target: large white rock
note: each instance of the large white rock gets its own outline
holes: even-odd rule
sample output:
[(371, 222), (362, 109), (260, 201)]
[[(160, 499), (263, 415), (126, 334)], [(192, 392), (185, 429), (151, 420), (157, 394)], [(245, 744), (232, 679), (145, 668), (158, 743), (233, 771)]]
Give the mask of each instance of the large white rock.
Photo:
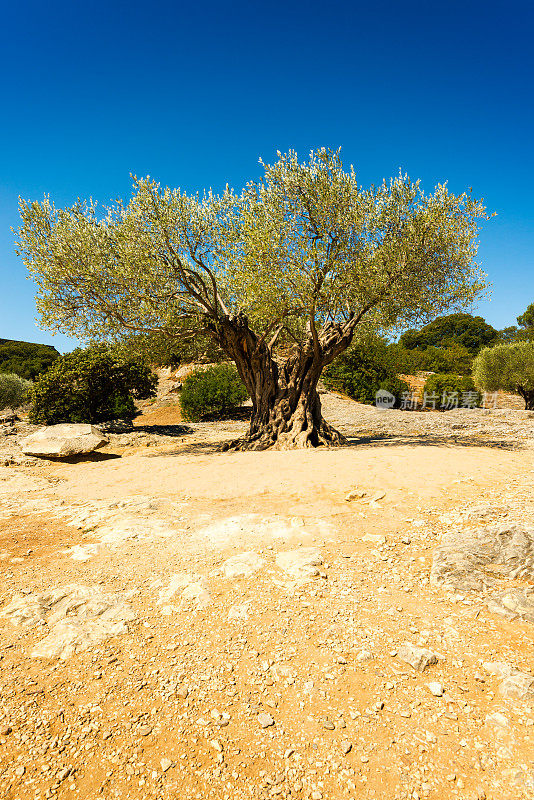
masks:
[(22, 440), (21, 445), (24, 454), (41, 457), (54, 458), (60, 458), (89, 453), (108, 443), (108, 439), (97, 429), (89, 424), (64, 423), (45, 427), (39, 430)]

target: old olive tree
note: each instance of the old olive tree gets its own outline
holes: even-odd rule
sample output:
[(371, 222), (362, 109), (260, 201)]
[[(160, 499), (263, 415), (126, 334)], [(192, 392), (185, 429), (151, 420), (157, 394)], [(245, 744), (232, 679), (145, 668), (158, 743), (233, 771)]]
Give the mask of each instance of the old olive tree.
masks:
[(252, 449), (305, 447), (340, 442), (339, 434), (323, 419), (317, 384), (323, 369), (350, 344), (357, 329), (387, 330), (424, 323), (449, 309), (460, 310), (468, 306), (484, 287), (484, 276), (475, 262), (479, 220), (488, 218), (483, 204), (466, 193), (455, 195), (441, 184), (430, 194), (404, 175), (367, 189), (358, 185), (354, 169), (344, 170), (339, 153), (321, 149), (302, 164), (293, 151), (283, 155), (272, 165), (263, 164), (264, 176), (238, 193), (228, 189), (221, 195), (190, 196), (178, 189), (163, 188), (150, 178), (135, 179), (130, 201), (117, 203), (100, 216), (91, 200), (60, 210), (46, 197), (43, 202), (22, 202), (18, 249), (38, 286), (38, 305), (43, 325), (84, 339), (115, 340), (130, 334), (156, 332), (176, 338), (197, 331), (207, 332), (236, 366), (254, 404), (249, 433), (233, 447)]

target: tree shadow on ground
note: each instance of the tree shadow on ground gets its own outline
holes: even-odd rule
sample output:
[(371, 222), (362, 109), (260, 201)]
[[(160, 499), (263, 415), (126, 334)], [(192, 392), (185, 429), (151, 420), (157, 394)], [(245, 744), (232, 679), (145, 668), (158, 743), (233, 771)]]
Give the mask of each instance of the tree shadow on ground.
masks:
[[(177, 449), (167, 450), (160, 452), (147, 453), (145, 457), (150, 458), (189, 455), (201, 455), (212, 454), (222, 452), (222, 447), (225, 443), (224, 439), (219, 441), (195, 441), (190, 443), (186, 443)], [(234, 440), (227, 440), (228, 443)]]
[(65, 457), (59, 457), (55, 458), (47, 457), (43, 459), (48, 461), (69, 464), (77, 464), (87, 462), (100, 462), (114, 459), (121, 458), (121, 455), (112, 453), (95, 452)]
[(415, 446), (464, 447), (481, 447), (512, 451), (523, 450), (523, 444), (495, 439), (476, 439), (471, 437), (461, 436), (417, 435), (401, 434), (397, 435), (385, 434), (376, 434), (357, 436), (345, 433), (348, 447), (389, 447), (410, 445)]
[(229, 410), (221, 414), (209, 414), (202, 417), (202, 422), (236, 421), (242, 421), (246, 422), (250, 421), (252, 411), (252, 407), (248, 406), (239, 406)]
[(172, 437), (176, 437), (193, 434), (194, 430), (190, 427), (183, 424), (148, 424), (144, 425), (135, 425), (133, 432), (142, 432), (144, 433), (162, 435)]

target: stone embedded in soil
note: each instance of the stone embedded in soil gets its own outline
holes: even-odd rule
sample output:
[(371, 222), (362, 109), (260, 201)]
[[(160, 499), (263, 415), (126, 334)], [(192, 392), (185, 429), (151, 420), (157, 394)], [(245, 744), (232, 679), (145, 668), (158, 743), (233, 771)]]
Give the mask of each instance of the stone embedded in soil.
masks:
[(253, 551), (248, 551), (229, 558), (222, 565), (222, 570), (225, 577), (229, 579), (240, 577), (248, 577), (259, 570), (264, 566), (265, 562), (258, 554)]
[(518, 671), (512, 665), (506, 662), (494, 662), (485, 662), (482, 667), (488, 672), (499, 677), (507, 677), (513, 674)]
[(449, 531), (443, 537), (441, 543), (434, 551), (431, 579), (432, 584), (460, 591), (480, 591), (495, 585), (495, 579), (487, 574), (488, 565), (496, 565), (505, 569), (498, 572), (501, 577), (534, 577), (534, 529), (521, 527), (514, 525), (496, 525), (472, 531)]
[(534, 700), (534, 677), (526, 673), (518, 672), (505, 678), (499, 687), (499, 693), (505, 698)]
[(247, 621), (249, 617), (249, 612), (250, 604), (246, 602), (247, 603), (240, 603), (232, 605), (229, 609), (228, 614), (228, 620), (234, 622), (238, 623), (242, 623)]
[(527, 589), (520, 589), (512, 588), (492, 595), (487, 604), (488, 609), (492, 612), (504, 617), (509, 620), (520, 619), (534, 624), (534, 595), (531, 588)]
[(358, 652), (356, 656), (356, 660), (362, 662), (369, 661), (374, 659), (374, 655), (369, 649), (363, 648)]
[(203, 582), (201, 578), (187, 573), (177, 573), (171, 576), (168, 586), (159, 592), (158, 605), (162, 607), (161, 611), (165, 614), (169, 614), (179, 609), (169, 602), (179, 593), (181, 607), (190, 606), (200, 610), (210, 605), (212, 598)]
[(317, 577), (320, 573), (318, 567), (323, 564), (323, 559), (318, 549), (314, 547), (303, 547), (296, 550), (286, 551), (279, 553), (276, 557), (276, 563), (278, 567), (290, 577), (297, 580)]
[(323, 728), (327, 730), (335, 730), (335, 725), (332, 721), (327, 718), (320, 720), (320, 723)]
[(262, 712), (263, 713), (259, 713), (257, 718), (259, 724), (262, 728), (266, 728), (274, 725), (274, 719), (270, 714)]
[(364, 498), (367, 494), (365, 490), (353, 489), (344, 498), (346, 502), (351, 502), (355, 500)]
[(417, 671), (421, 672), (431, 665), (437, 664), (438, 660), (437, 655), (428, 649), (415, 646), (409, 643), (404, 643), (397, 649), (397, 656), (403, 661), (411, 666)]
[(152, 728), (151, 726), (146, 724), (142, 724), (137, 730), (138, 733), (142, 736), (147, 736), (151, 734), (152, 732)]
[(99, 588), (72, 584), (61, 588), (42, 593), (32, 593), (16, 597), (1, 611), (0, 616), (11, 620), (13, 624), (25, 627), (33, 627), (44, 623), (48, 631), (48, 635), (34, 647), (31, 653), (32, 657), (68, 659), (76, 652), (80, 652), (110, 637), (127, 632), (126, 623), (134, 619), (135, 615), (129, 604), (117, 595), (103, 593)]

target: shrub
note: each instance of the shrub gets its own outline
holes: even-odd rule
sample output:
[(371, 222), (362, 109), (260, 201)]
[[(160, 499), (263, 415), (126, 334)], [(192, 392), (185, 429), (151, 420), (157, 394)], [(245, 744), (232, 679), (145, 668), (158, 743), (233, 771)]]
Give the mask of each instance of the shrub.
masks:
[(136, 414), (134, 398), (143, 399), (155, 395), (156, 380), (147, 366), (139, 362), (122, 360), (113, 355), (105, 346), (93, 346), (86, 349), (79, 348), (55, 361), (49, 369), (38, 378), (29, 393), (32, 406), (29, 416), (31, 422), (47, 425), (66, 422), (94, 423), (121, 418), (131, 419)]
[(15, 409), (22, 405), (25, 401), (28, 390), (31, 386), (31, 382), (22, 378), (16, 374), (10, 373), (0, 373), (0, 410), (7, 408)]
[(394, 408), (399, 408), (402, 402), (404, 393), (410, 393), (411, 389), (409, 385), (404, 381), (396, 377), (386, 379), (380, 384), (379, 389), (384, 390), (388, 392), (395, 397), (395, 401)]
[(390, 359), (395, 365), (397, 373), (413, 375), (419, 372), (426, 371), (460, 374), (470, 374), (472, 365), (472, 357), (468, 349), (461, 345), (453, 342), (448, 347), (441, 347), (429, 346), (424, 349), (410, 349), (405, 347), (399, 342), (388, 345), (388, 352)]
[(452, 408), (456, 406), (463, 406), (480, 407), (482, 399), (480, 393), (476, 391), (476, 387), (472, 378), (468, 376), (463, 376), (447, 373), (439, 373), (434, 375), (429, 376), (424, 385), (424, 392), (426, 396), (428, 405), (428, 398), (433, 395), (436, 408)]
[(475, 360), (473, 372), (474, 378), (478, 388), (489, 391), (496, 391), (500, 389), (520, 394), (524, 400), (526, 409), (534, 409), (534, 342), (517, 342), (510, 344), (503, 344), (484, 349), (480, 352)]
[(328, 389), (339, 391), (360, 402), (371, 404), (375, 402), (376, 393), (383, 382), (394, 377), (395, 373), (391, 366), (386, 343), (381, 339), (374, 337), (365, 341), (356, 343), (338, 357), (324, 370), (323, 377), (325, 385)]
[(227, 364), (220, 364), (204, 370), (198, 370), (192, 373), (185, 379), (180, 398), (181, 407), (185, 417), (191, 421), (197, 421), (209, 414), (222, 415), (243, 402), (248, 395), (235, 367)]

